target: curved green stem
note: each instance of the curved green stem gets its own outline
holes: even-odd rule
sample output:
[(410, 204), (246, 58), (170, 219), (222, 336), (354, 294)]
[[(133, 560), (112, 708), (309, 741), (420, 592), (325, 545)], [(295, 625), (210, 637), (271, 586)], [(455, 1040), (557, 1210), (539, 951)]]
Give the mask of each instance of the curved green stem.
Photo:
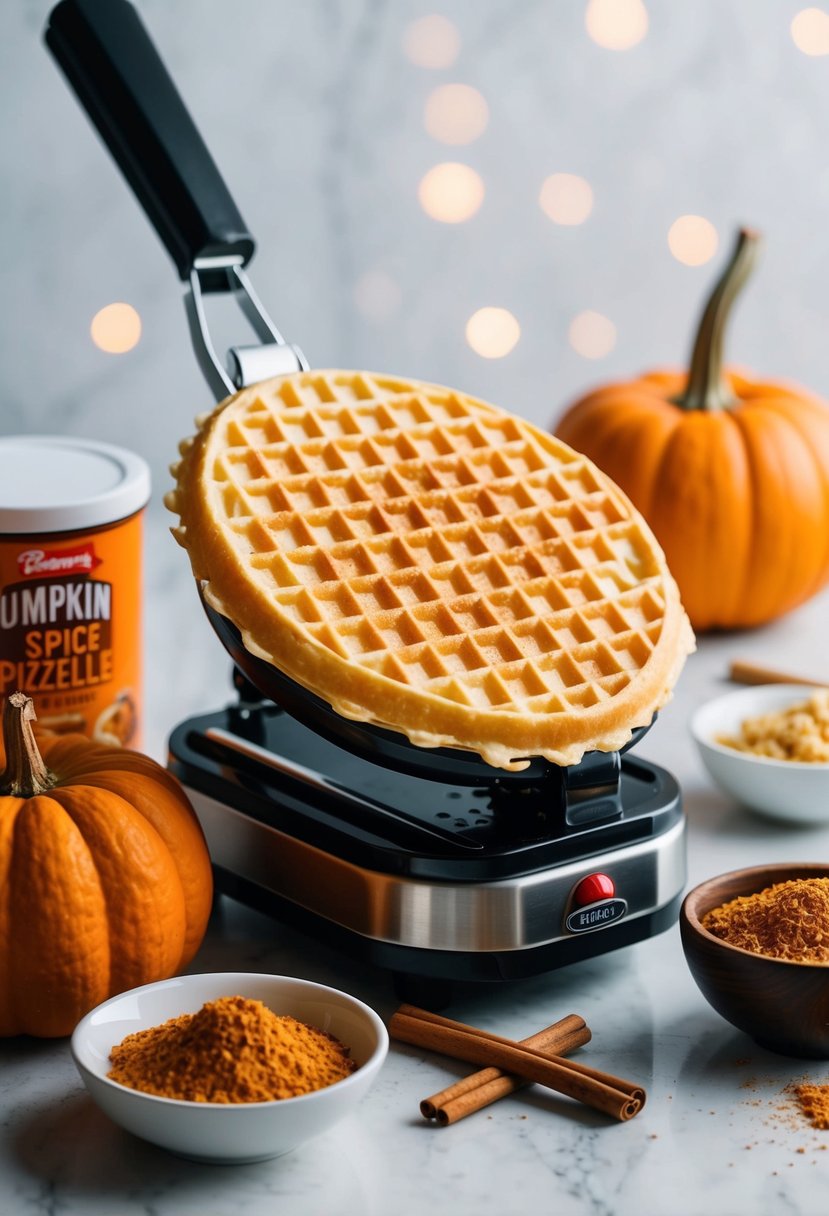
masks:
[(21, 692), (15, 692), (8, 697), (3, 708), (2, 730), (6, 757), (6, 767), (0, 778), (0, 795), (26, 798), (47, 792), (56, 784), (57, 778), (46, 766), (41, 756), (33, 733), (32, 724), (36, 717), (32, 699)]
[(733, 397), (723, 379), (723, 358), (724, 334), (734, 302), (755, 267), (761, 241), (759, 233), (748, 229), (741, 229), (731, 258), (710, 296), (700, 321), (692, 351), (687, 387), (676, 403), (682, 408), (689, 410), (712, 410), (728, 408), (734, 404)]

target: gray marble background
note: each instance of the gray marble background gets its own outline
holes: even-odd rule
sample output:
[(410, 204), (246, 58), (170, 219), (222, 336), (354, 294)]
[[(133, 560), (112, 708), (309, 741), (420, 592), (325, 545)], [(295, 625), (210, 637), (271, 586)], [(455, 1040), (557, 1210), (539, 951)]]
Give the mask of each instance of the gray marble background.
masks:
[[(251, 274), (275, 321), (317, 366), (355, 366), (408, 374), (462, 387), (546, 425), (581, 391), (601, 380), (684, 359), (700, 301), (739, 222), (758, 226), (768, 238), (763, 263), (735, 318), (730, 346), (734, 360), (829, 394), (829, 231), (829, 57), (809, 58), (795, 47), (789, 28), (798, 0), (646, 0), (650, 22), (646, 39), (628, 52), (605, 51), (586, 36), (584, 0), (138, 0), (138, 6), (260, 246)], [(48, 4), (38, 0), (4, 0), (0, 63), (0, 184), (5, 225), (0, 280), (4, 432), (67, 432), (124, 444), (151, 462), (155, 485), (147, 545), (149, 643), (167, 628), (181, 633), (182, 672), (164, 679), (168, 722), (226, 685), (227, 668), (194, 604), (186, 561), (169, 536), (161, 500), (178, 440), (211, 399), (191, 355), (176, 271), (41, 43)], [(425, 133), (423, 106), (436, 85), (458, 81), (474, 85), (486, 97), (491, 117), (485, 134), (469, 147), (447, 148)], [(447, 226), (426, 217), (417, 200), (417, 184), (432, 164), (459, 159), (479, 171), (487, 188), (484, 205), (468, 223)], [(444, 71), (415, 67), (402, 53), (403, 32), (414, 18), (441, 11), (457, 26), (462, 43), (456, 62)], [(581, 227), (556, 227), (536, 201), (544, 178), (554, 172), (578, 173), (594, 187), (595, 209)], [(483, 360), (464, 341), (465, 320), (484, 304), (508, 307), (522, 324), (522, 339), (506, 359)], [(143, 318), (143, 339), (125, 356), (104, 355), (89, 339), (89, 323), (98, 309), (116, 299), (132, 302)], [(684, 267), (668, 252), (667, 228), (684, 213), (704, 214), (720, 233), (719, 255), (704, 267)], [(570, 319), (587, 308), (603, 313), (617, 325), (617, 346), (602, 360), (585, 360), (567, 342)], [(355, 306), (355, 287), (365, 272), (383, 272), (399, 287), (399, 305), (382, 318)], [(189, 607), (160, 610), (173, 587)]]

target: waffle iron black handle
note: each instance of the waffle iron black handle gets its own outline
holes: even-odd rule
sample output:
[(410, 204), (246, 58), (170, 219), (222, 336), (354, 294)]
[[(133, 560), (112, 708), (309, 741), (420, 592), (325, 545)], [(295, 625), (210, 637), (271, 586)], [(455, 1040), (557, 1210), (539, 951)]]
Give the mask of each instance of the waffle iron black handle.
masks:
[(136, 10), (128, 0), (61, 0), (50, 14), (44, 39), (166, 246), (183, 280), (204, 260), (225, 259), (245, 266), (254, 254), (255, 243)]

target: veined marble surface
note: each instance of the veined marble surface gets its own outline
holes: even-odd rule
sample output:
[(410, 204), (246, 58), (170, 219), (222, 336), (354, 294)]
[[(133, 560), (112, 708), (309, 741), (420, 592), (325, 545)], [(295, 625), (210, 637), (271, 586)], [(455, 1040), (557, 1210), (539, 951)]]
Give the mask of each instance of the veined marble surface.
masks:
[[(371, 366), (460, 386), (545, 425), (587, 386), (684, 357), (701, 297), (738, 222), (756, 223), (767, 233), (767, 257), (735, 320), (731, 347), (735, 359), (826, 392), (827, 58), (804, 57), (793, 45), (788, 27), (802, 0), (648, 1), (649, 36), (628, 54), (603, 51), (585, 37), (583, 3), (449, 0), (438, 6), (459, 28), (458, 62), (438, 72), (414, 68), (401, 54), (406, 24), (433, 8), (417, 0), (178, 0), (137, 2), (260, 245), (252, 276), (273, 317), (319, 366)], [(421, 1121), (417, 1102), (463, 1070), (438, 1057), (394, 1045), (377, 1085), (352, 1119), (286, 1158), (247, 1167), (197, 1167), (122, 1133), (87, 1099), (64, 1042), (0, 1041), (0, 1213), (4, 1216), (272, 1216), (407, 1215), (436, 1209), (461, 1216), (523, 1216), (536, 1209), (567, 1216), (824, 1216), (829, 1209), (829, 1134), (812, 1131), (790, 1105), (784, 1089), (803, 1074), (829, 1082), (827, 1067), (772, 1056), (729, 1027), (709, 1008), (689, 977), (675, 927), (656, 939), (518, 985), (459, 990), (450, 1014), (518, 1039), (572, 1010), (584, 1014), (595, 1036), (580, 1058), (648, 1085), (643, 1114), (624, 1126), (533, 1089), (443, 1131)], [(167, 256), (40, 45), (46, 3), (8, 0), (0, 52), (0, 181), (12, 233), (0, 269), (5, 431), (82, 434), (132, 447), (150, 461), (157, 489), (147, 517), (145, 747), (162, 760), (169, 730), (185, 715), (219, 706), (228, 696), (230, 665), (201, 613), (185, 557), (171, 540), (160, 499), (177, 442), (210, 399), (190, 354), (179, 289)], [(826, 595), (763, 631), (704, 640), (640, 752), (671, 769), (681, 781), (689, 823), (690, 882), (762, 860), (829, 859), (829, 829), (795, 829), (756, 818), (711, 789), (687, 732), (693, 708), (723, 689), (728, 659), (738, 656), (829, 679)], [(352, 991), (388, 1016), (396, 1004), (386, 977), (224, 900), (193, 969), (268, 969), (321, 980)], [(486, 96), (491, 115), (487, 135), (467, 149), (439, 145), (423, 131), (423, 107), (437, 84), (471, 83)], [(485, 180), (486, 203), (467, 225), (436, 225), (417, 205), (418, 182), (432, 165), (451, 159), (470, 164)], [(522, 324), (522, 339), (508, 359), (482, 360), (464, 342), (464, 324), (474, 309), (493, 304), (510, 308)], [(581, 228), (552, 226), (536, 203), (545, 176), (580, 173), (594, 186), (595, 208)], [(124, 298), (144, 319), (143, 340), (127, 356), (106, 355), (89, 341), (89, 320), (102, 305)], [(720, 233), (717, 260), (697, 268), (680, 265), (667, 251), (667, 228), (687, 212), (707, 216)], [(582, 310), (598, 310), (617, 325), (617, 344), (603, 359), (587, 362), (567, 342), (569, 322)], [(366, 308), (365, 275), (386, 285)]]
[[(70, 1057), (68, 1043), (15, 1040), (0, 1043), (0, 1211), (6, 1216), (40, 1212), (63, 1216), (268, 1216), (277, 1210), (300, 1216), (415, 1214), (431, 1209), (471, 1215), (522, 1216), (546, 1209), (562, 1216), (824, 1216), (829, 1207), (829, 1133), (812, 1130), (786, 1095), (786, 1087), (802, 1076), (829, 1083), (829, 1064), (793, 1060), (764, 1051), (712, 1012), (689, 977), (676, 927), (649, 941), (518, 984), (459, 988), (449, 1016), (519, 1039), (571, 1011), (583, 1014), (595, 1036), (579, 1057), (599, 1068), (643, 1082), (650, 1096), (642, 1113), (624, 1126), (535, 1087), (444, 1130), (423, 1122), (417, 1103), (468, 1069), (438, 1056), (394, 1044), (376, 1086), (349, 1120), (285, 1158), (255, 1165), (232, 1167), (193, 1165), (132, 1137), (109, 1122), (86, 1095)], [(728, 660), (739, 656), (805, 674), (829, 663), (825, 637), (828, 593), (781, 621), (749, 634), (704, 639), (688, 663), (674, 698), (638, 750), (671, 770), (681, 781), (689, 825), (689, 883), (744, 865), (766, 861), (829, 858), (829, 829), (786, 827), (743, 811), (711, 787), (687, 733), (694, 707), (724, 689)], [(181, 715), (224, 703), (229, 681), (229, 662), (201, 616), (184, 557), (164, 534), (162, 517), (150, 514), (147, 608), (150, 649), (147, 686), (150, 750), (163, 755), (163, 737)], [(388, 977), (224, 898), (192, 970), (265, 970), (318, 980), (348, 990), (388, 1017), (396, 1003)]]

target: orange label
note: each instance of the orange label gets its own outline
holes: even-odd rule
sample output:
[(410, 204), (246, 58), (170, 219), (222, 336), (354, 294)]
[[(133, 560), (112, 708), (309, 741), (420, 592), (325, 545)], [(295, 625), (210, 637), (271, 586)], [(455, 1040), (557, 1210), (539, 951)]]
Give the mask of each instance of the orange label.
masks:
[(125, 521), (86, 533), (8, 536), (0, 538), (0, 698), (20, 690), (33, 698), (40, 726), (61, 733), (80, 731), (99, 742), (138, 747), (141, 697), (141, 556), (142, 516), (140, 512)]

